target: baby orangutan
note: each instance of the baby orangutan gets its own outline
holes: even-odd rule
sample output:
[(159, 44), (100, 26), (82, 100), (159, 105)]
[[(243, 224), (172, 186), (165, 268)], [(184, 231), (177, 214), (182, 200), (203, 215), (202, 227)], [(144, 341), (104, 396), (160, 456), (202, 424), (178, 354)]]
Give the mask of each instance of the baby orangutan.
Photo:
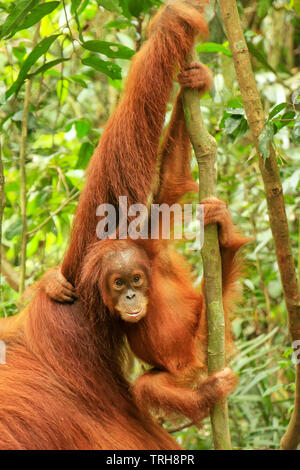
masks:
[[(96, 312), (101, 298), (108, 310), (108, 314), (121, 321), (120, 326), (126, 333), (130, 347), (138, 358), (153, 367), (137, 379), (132, 388), (137, 403), (142, 410), (148, 409), (165, 410), (168, 414), (176, 412), (188, 417), (197, 424), (208, 414), (211, 406), (217, 401), (233, 391), (237, 382), (237, 376), (228, 368), (200, 380), (206, 367), (207, 326), (204, 296), (194, 288), (191, 276), (184, 258), (160, 240), (107, 240), (96, 243), (88, 249), (77, 290), (77, 294), (86, 307)], [(223, 299), (226, 318), (227, 342), (231, 341), (229, 329), (228, 312), (233, 295), (232, 291), (236, 277), (235, 255), (239, 248), (246, 243), (247, 239), (239, 235), (234, 228), (231, 217), (225, 203), (215, 198), (210, 198), (203, 201), (204, 207), (204, 224), (218, 223), (223, 272)], [(42, 284), (50, 296), (52, 291), (61, 292), (60, 296), (55, 295), (56, 300), (65, 301), (66, 296), (74, 296), (74, 291), (70, 292), (69, 286), (64, 286), (60, 272), (55, 282), (52, 276), (51, 283), (45, 277)]]

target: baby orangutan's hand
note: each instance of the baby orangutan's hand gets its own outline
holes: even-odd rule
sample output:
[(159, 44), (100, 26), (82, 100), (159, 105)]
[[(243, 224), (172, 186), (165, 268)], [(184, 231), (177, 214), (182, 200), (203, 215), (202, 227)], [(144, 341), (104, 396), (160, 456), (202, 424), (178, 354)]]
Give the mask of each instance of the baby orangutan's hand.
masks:
[(72, 284), (67, 281), (61, 272), (60, 267), (56, 267), (47, 271), (41, 279), (40, 282), (40, 288), (44, 289), (46, 293), (51, 299), (61, 303), (65, 303), (68, 302), (73, 303), (77, 298), (75, 289)]

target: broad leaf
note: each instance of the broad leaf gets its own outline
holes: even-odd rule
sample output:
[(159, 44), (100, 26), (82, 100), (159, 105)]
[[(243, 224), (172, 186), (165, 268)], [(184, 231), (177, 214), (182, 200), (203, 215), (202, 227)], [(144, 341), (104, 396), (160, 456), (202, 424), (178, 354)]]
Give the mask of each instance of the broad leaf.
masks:
[(106, 29), (114, 28), (119, 29), (125, 29), (132, 26), (131, 22), (128, 20), (124, 18), (123, 19), (119, 19), (113, 20), (106, 24), (104, 27)]
[(17, 27), (16, 31), (18, 31), (29, 28), (40, 21), (44, 16), (48, 15), (58, 7), (60, 3), (59, 1), (51, 1), (53, 2), (49, 2), (39, 5), (32, 10), (30, 14), (28, 14), (24, 21), (21, 25)]
[(19, 218), (9, 225), (5, 231), (5, 236), (7, 240), (11, 240), (16, 236), (21, 234), (22, 232), (22, 220), (23, 219)]
[(280, 119), (274, 121), (277, 129), (277, 131), (290, 124), (291, 123), (293, 123), (296, 113), (294, 111), (290, 110), (280, 116)]
[(102, 41), (98, 40), (91, 40), (83, 43), (83, 47), (87, 50), (100, 53), (105, 55), (110, 58), (114, 58), (129, 59), (135, 54), (135, 51), (125, 46), (111, 42)]
[(260, 18), (264, 18), (268, 12), (270, 7), (271, 7), (272, 1), (273, 0), (259, 0), (258, 2), (258, 6), (257, 13), (259, 17)]
[(22, 66), (17, 79), (6, 93), (6, 98), (9, 98), (12, 94), (16, 93), (17, 94), (24, 81), (27, 77), (29, 71), (33, 64), (35, 64), (39, 57), (46, 53), (50, 47), (59, 35), (59, 34), (45, 38), (41, 41), (28, 56), (24, 62)]
[(75, 169), (85, 169), (89, 162), (94, 150), (93, 146), (88, 142), (85, 142), (81, 145), (78, 158)]
[(88, 86), (85, 81), (86, 77), (83, 75), (71, 75), (73, 76), (69, 76), (68, 79), (77, 83), (83, 87), (83, 88), (87, 88)]
[(129, 11), (133, 16), (138, 17), (140, 16), (142, 12), (146, 12), (155, 2), (153, 2), (150, 0), (128, 0), (127, 2)]
[(272, 119), (274, 117), (287, 106), (287, 103), (281, 103), (279, 104), (273, 108), (269, 115), (269, 119)]
[(35, 71), (30, 74), (27, 75), (27, 77), (30, 77), (46, 71), (51, 68), (63, 62), (69, 61), (71, 59), (69, 58), (61, 58), (50, 61), (46, 63)]
[(102, 73), (103, 73), (113, 79), (121, 79), (122, 77), (121, 71), (122, 71), (120, 67), (112, 62), (105, 61), (100, 59), (100, 58), (94, 56), (90, 56), (90, 57), (83, 59), (82, 58), (82, 63), (85, 65), (89, 66)]
[(88, 133), (91, 128), (91, 124), (89, 120), (85, 119), (81, 119), (75, 122), (75, 127), (78, 138), (82, 138)]
[(232, 57), (232, 55), (231, 50), (227, 47), (223, 45), (215, 43), (208, 43), (210, 42), (206, 43), (200, 44), (197, 46), (197, 51), (198, 53), (203, 52), (211, 53), (218, 52), (222, 53), (230, 57)]
[(230, 135), (231, 134), (240, 126), (241, 122), (241, 118), (237, 117), (228, 117), (225, 122), (225, 133)]
[(274, 135), (273, 125), (267, 124), (264, 128), (259, 137), (259, 150), (263, 157), (265, 162), (268, 157), (269, 159), (270, 153), (270, 147), (272, 143)]
[(107, 10), (114, 13), (119, 12), (120, 12), (120, 8), (118, 0), (97, 0), (98, 5), (101, 6)]
[[(76, 23), (79, 33), (79, 37), (82, 42), (83, 42), (84, 39), (83, 38), (82, 31), (79, 19), (78, 13), (78, 9), (81, 3), (81, 0), (72, 0), (71, 3), (71, 13), (74, 14), (75, 19)], [(83, 9), (87, 6), (86, 5), (82, 5)]]
[(74, 15), (75, 11), (77, 11), (78, 7), (80, 6), (81, 0), (71, 0), (71, 13), (73, 13)]
[(8, 16), (5, 21), (0, 27), (0, 39), (9, 35), (13, 35), (16, 31), (19, 25), (24, 19), (27, 13), (31, 11), (39, 2), (41, 0), (18, 0), (14, 7)]
[(23, 43), (16, 47), (13, 47), (12, 52), (13, 50), (13, 55), (16, 57), (19, 62), (21, 62), (26, 54), (26, 49)]

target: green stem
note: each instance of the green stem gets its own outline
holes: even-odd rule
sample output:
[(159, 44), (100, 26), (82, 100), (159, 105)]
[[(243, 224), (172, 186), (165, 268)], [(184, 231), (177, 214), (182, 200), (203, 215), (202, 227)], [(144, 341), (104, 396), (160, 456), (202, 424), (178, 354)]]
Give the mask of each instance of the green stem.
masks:
[[(222, 298), (222, 270), (217, 227), (214, 223), (205, 228), (205, 235), (204, 244), (201, 252), (203, 261), (204, 283), (204, 291), (206, 302), (209, 335), (208, 344), (208, 373), (211, 374), (225, 367), (225, 325)], [(187, 127), (198, 163), (200, 188), (199, 193), (200, 201), (206, 197), (215, 196), (216, 192), (216, 178), (215, 165), (217, 154), (217, 147), (215, 139), (209, 134), (203, 121), (199, 103), (199, 94), (196, 90), (186, 89), (183, 94), (183, 100)], [(231, 449), (231, 444), (229, 428), (227, 400), (221, 400), (211, 410), (211, 419), (215, 449), (222, 450)]]

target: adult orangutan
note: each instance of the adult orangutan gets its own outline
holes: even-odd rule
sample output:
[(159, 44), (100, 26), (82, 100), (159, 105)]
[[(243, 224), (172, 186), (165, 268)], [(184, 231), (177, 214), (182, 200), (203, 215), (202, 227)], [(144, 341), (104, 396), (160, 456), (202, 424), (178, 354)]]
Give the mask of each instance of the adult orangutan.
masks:
[[(160, 151), (162, 159), (160, 185), (154, 200), (172, 203), (184, 193), (196, 188), (189, 171), (189, 142), (185, 127), (180, 93), (177, 100), (169, 129), (159, 152), (159, 142), (176, 67), (182, 70), (179, 79), (182, 85), (208, 89), (210, 77), (205, 66), (193, 64), (188, 68), (184, 63), (198, 31), (207, 32), (207, 26), (201, 14), (206, 1), (194, 0), (169, 1), (153, 21), (149, 39), (134, 59), (122, 101), (108, 123), (89, 166), (87, 182), (78, 205), (70, 246), (63, 263), (62, 274), (75, 285), (80, 299), (72, 304), (60, 304), (50, 299), (47, 293), (61, 301), (73, 298), (72, 287), (63, 279), (58, 282), (55, 273), (49, 287), (49, 276), (45, 278), (29, 307), (9, 322), (0, 324), (0, 337), (7, 343), (7, 364), (0, 367), (0, 449), (178, 449), (177, 443), (155, 423), (146, 411), (148, 406), (182, 413), (198, 421), (207, 414), (210, 406), (233, 389), (235, 382), (234, 374), (228, 368), (198, 383), (197, 341), (206, 338), (205, 311), (202, 296), (194, 290), (182, 259), (170, 250), (165, 242), (103, 241), (96, 243), (96, 207), (102, 203), (118, 204), (118, 195), (128, 196), (129, 204), (146, 202), (152, 187), (157, 157)], [(219, 222), (223, 258), (223, 277), (225, 308), (233, 279), (233, 256), (245, 240), (236, 235), (226, 207), (217, 200), (205, 200), (205, 223)], [(126, 333), (134, 353), (156, 368), (140, 378), (131, 392), (122, 370)], [(107, 259), (111, 265), (111, 272), (105, 269)], [(135, 322), (123, 321), (129, 318), (141, 321)], [(155, 339), (162, 325), (161, 334)]]
[[(139, 409), (152, 408), (181, 413), (198, 423), (207, 414), (210, 407), (216, 400), (232, 391), (236, 383), (235, 375), (228, 369), (200, 382), (199, 377), (206, 365), (207, 328), (203, 295), (196, 291), (184, 259), (173, 251), (167, 242), (162, 240), (113, 240), (97, 241), (96, 229), (97, 219), (89, 215), (96, 214), (97, 204), (110, 203), (117, 208), (119, 195), (128, 197), (128, 205), (139, 202), (145, 204), (152, 189), (157, 155), (161, 158), (160, 183), (154, 197), (154, 203), (171, 205), (179, 200), (186, 192), (198, 190), (190, 171), (190, 142), (186, 127), (180, 91), (177, 97), (169, 127), (160, 150), (158, 146), (168, 94), (162, 86), (167, 83), (168, 54), (162, 54), (161, 49), (166, 45), (163, 41), (154, 55), (163, 55), (165, 81), (159, 85), (159, 74), (150, 73), (143, 77), (145, 66), (152, 54), (138, 55), (131, 70), (125, 94), (117, 110), (107, 125), (97, 150), (90, 163), (88, 180), (83, 191), (76, 214), (71, 243), (62, 268), (67, 279), (75, 284), (78, 296), (91, 318), (99, 318), (100, 311), (99, 306), (103, 303), (107, 308), (101, 311), (103, 325), (112, 319), (121, 320), (119, 327), (126, 335), (134, 355), (154, 367), (136, 381), (132, 389)], [(226, 205), (217, 199), (211, 198), (203, 201), (205, 209), (205, 224), (220, 223), (220, 240), (223, 265), (223, 294), (226, 317), (227, 343), (231, 341), (228, 316), (233, 298), (237, 270), (234, 261), (235, 254), (248, 240), (236, 233)], [(211, 85), (211, 73), (200, 63), (182, 64), (178, 80), (182, 87), (193, 87), (204, 93)], [(72, 301), (75, 292), (63, 277), (60, 282), (56, 282), (55, 273), (61, 277), (60, 271), (53, 271), (50, 280), (47, 276), (42, 283), (52, 299), (60, 301)], [(182, 5), (187, 6), (188, 2), (173, 2), (172, 7)], [(195, 6), (202, 2), (189, 2)]]

